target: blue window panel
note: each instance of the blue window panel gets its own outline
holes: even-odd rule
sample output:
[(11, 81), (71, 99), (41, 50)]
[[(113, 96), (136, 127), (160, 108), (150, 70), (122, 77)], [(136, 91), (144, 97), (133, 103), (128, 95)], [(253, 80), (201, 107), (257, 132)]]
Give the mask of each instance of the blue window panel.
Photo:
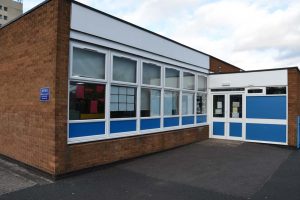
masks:
[(246, 108), (247, 112), (247, 118), (266, 119), (286, 119), (286, 96), (248, 96), (247, 99), (247, 104)]
[(230, 123), (230, 130), (229, 135), (233, 137), (242, 137), (242, 123)]
[(206, 123), (207, 121), (207, 116), (205, 115), (201, 116), (197, 116), (197, 123)]
[(124, 120), (120, 121), (111, 121), (110, 124), (110, 133), (116, 133), (127, 132), (136, 131), (136, 120)]
[(179, 117), (175, 117), (171, 118), (164, 118), (164, 127), (166, 127), (179, 126)]
[(213, 135), (225, 136), (223, 135), (225, 135), (224, 128), (225, 123), (223, 122), (213, 122)]
[(73, 123), (69, 124), (69, 138), (81, 137), (88, 136), (101, 135), (105, 134), (105, 122), (92, 122), (90, 123)]
[(182, 117), (182, 125), (185, 125), (194, 124), (194, 116), (189, 116), (185, 117)]
[(254, 140), (270, 142), (280, 142), (285, 143), (286, 141), (286, 125), (265, 124), (259, 124), (251, 123), (247, 123), (246, 126), (246, 139), (249, 140)]
[(156, 118), (158, 119), (141, 119), (141, 130), (153, 129), (160, 128), (160, 118)]

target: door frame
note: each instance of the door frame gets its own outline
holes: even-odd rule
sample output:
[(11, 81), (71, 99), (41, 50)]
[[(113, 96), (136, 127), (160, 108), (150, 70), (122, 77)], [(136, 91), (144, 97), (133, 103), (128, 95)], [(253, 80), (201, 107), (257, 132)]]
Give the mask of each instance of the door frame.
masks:
[[(210, 98), (209, 100), (211, 105), (209, 111), (211, 117), (210, 122), (210, 138), (224, 139), (228, 140), (232, 140), (245, 141), (246, 139), (246, 110), (246, 98), (245, 91), (221, 91), (219, 92), (210, 92)], [(230, 96), (232, 95), (242, 95), (242, 117), (240, 118), (230, 118)], [(225, 99), (224, 117), (214, 117), (213, 114), (214, 105), (213, 104), (213, 100), (215, 95), (224, 95), (225, 97), (224, 101)], [(235, 123), (233, 122), (240, 123), (241, 123), (242, 127), (242, 137), (238, 137), (230, 136), (230, 123)], [(215, 122), (224, 122), (224, 136), (217, 135), (213, 135), (213, 123)]]

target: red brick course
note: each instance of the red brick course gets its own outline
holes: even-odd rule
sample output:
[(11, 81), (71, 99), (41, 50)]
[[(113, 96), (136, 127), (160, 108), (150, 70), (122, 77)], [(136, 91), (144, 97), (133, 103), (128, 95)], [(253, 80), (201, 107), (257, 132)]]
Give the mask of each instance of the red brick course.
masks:
[(214, 57), (210, 56), (210, 71), (216, 73), (221, 73), (238, 72), (243, 71), (243, 70), (235, 66), (225, 62), (221, 60)]
[(289, 146), (291, 146), (295, 147), (297, 142), (297, 118), (300, 114), (300, 73), (298, 69), (297, 68), (293, 68), (288, 70), (288, 134), (289, 132), (288, 142)]

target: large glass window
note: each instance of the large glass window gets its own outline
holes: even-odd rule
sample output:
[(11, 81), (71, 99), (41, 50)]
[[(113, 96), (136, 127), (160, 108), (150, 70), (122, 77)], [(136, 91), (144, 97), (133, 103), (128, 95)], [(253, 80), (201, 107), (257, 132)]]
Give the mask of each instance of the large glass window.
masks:
[(180, 75), (180, 72), (178, 70), (169, 68), (166, 68), (165, 73), (165, 86), (168, 87), (175, 88), (179, 88), (180, 78), (179, 79)]
[(98, 119), (104, 119), (105, 117), (105, 85), (101, 84), (82, 83), (78, 82), (70, 82), (70, 88), (69, 93), (70, 91), (69, 104), (69, 119), (72, 120), (77, 120)]
[(73, 49), (73, 67), (72, 76), (79, 77), (88, 78), (101, 79), (105, 79), (105, 54), (90, 50), (82, 49), (75, 47)]
[(178, 115), (179, 113), (179, 92), (175, 91), (165, 91), (164, 98), (164, 114), (165, 116)]
[(131, 87), (117, 86), (111, 86), (111, 97), (110, 110), (111, 118), (119, 118), (136, 117), (136, 88)]
[(161, 91), (159, 90), (152, 89), (146, 88), (142, 88), (141, 91), (141, 117), (149, 117), (160, 116), (160, 107)]
[(206, 92), (207, 90), (207, 77), (202, 76), (198, 76), (198, 91), (201, 91)]
[(133, 83), (136, 83), (136, 79), (137, 61), (135, 60), (129, 59), (129, 58), (113, 56), (113, 80), (118, 81)]
[(207, 94), (199, 93), (197, 95), (197, 100), (196, 104), (197, 102), (196, 106), (197, 114), (206, 114), (207, 110), (206, 112), (207, 108)]
[(190, 93), (183, 93), (182, 96), (182, 115), (193, 115), (194, 113), (194, 94)]
[(159, 86), (161, 85), (161, 67), (154, 64), (148, 63), (143, 63), (143, 84)]
[(195, 88), (195, 78), (194, 74), (188, 72), (184, 72), (183, 75), (183, 88), (185, 89), (194, 90)]

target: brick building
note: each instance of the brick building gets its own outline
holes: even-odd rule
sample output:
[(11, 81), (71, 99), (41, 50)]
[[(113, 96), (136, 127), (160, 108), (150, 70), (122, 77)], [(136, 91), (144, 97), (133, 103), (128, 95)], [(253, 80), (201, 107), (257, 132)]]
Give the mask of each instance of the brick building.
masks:
[(19, 161), (55, 176), (82, 169), (114, 162), (168, 149), (210, 138), (232, 139), (253, 142), (259, 142), (293, 146), (297, 146), (297, 130), (296, 119), (299, 114), (299, 68), (290, 68), (256, 71), (245, 71), (214, 57), (186, 46), (102, 12), (74, 1), (64, 0), (49, 0), (30, 10), (17, 20), (10, 23), (0, 29), (0, 79), (0, 128), (0, 154)]

